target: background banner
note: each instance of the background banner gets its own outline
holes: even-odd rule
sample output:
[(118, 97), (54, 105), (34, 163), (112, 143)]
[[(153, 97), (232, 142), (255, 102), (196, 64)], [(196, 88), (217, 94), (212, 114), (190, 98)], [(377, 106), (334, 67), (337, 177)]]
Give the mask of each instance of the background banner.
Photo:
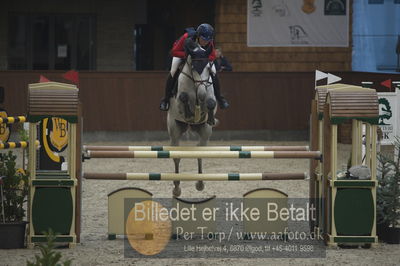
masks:
[(349, 42), (349, 0), (248, 0), (247, 15), (247, 46), (319, 46), (342, 47), (347, 47)]

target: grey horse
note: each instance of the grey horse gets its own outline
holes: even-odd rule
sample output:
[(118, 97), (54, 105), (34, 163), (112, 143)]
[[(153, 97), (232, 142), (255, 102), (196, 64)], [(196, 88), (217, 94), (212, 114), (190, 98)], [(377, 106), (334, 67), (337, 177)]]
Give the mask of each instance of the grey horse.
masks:
[[(180, 138), (186, 131), (190, 130), (198, 134), (199, 138), (198, 146), (206, 146), (211, 135), (216, 122), (215, 115), (217, 107), (211, 76), (215, 68), (212, 63), (208, 59), (211, 50), (205, 50), (196, 43), (186, 43), (186, 51), (189, 54), (178, 78), (178, 85), (176, 95), (170, 99), (170, 106), (167, 117), (167, 124), (170, 141), (171, 146), (179, 146)], [(174, 186), (173, 195), (177, 197), (181, 194), (180, 181), (174, 181)], [(180, 159), (173, 159), (175, 166), (175, 173), (179, 173), (179, 169)], [(200, 191), (204, 189), (204, 185), (202, 181), (197, 181), (196, 185), (196, 189)], [(202, 159), (198, 157), (198, 173), (202, 173)]]

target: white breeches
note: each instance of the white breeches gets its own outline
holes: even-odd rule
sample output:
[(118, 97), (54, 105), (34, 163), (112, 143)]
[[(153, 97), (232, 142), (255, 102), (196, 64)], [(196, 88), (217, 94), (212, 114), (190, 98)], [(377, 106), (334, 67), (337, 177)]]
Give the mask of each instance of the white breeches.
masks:
[(173, 57), (172, 60), (171, 68), (170, 73), (172, 77), (173, 77), (179, 66), (183, 59), (178, 57)]

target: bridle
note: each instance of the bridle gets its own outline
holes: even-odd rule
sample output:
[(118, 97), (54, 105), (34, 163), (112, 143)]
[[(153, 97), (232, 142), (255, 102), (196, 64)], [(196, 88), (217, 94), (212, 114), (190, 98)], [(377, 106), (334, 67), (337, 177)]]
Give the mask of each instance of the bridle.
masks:
[[(194, 120), (196, 123), (202, 120), (201, 116), (204, 119), (204, 111), (202, 111), (202, 105), (199, 98), (199, 91), (200, 85), (203, 85), (206, 93), (212, 85), (212, 79), (213, 81), (212, 72), (213, 62), (209, 62), (208, 56), (205, 58), (199, 58), (194, 59), (190, 57), (191, 60), (186, 59), (183, 65), (188, 67), (191, 71), (187, 71), (184, 66), (181, 71), (181, 73), (193, 82), (195, 98), (194, 115)], [(201, 61), (204, 63), (201, 65), (202, 69), (200, 75), (200, 79), (196, 79), (195, 71), (199, 72), (192, 62), (198, 60), (196, 61)], [(208, 76), (204, 72), (208, 66)], [(206, 77), (207, 76), (204, 80), (201, 75), (204, 73)], [(187, 104), (184, 108), (188, 108)], [(205, 63), (204, 60), (208, 60)]]
[[(209, 68), (209, 75), (207, 79), (201, 80), (202, 79), (198, 80), (194, 79), (193, 70), (193, 68), (191, 64), (189, 64), (187, 59), (185, 60), (185, 64), (187, 64), (190, 70), (190, 74), (184, 72), (182, 68), (181, 74), (185, 75), (187, 77), (194, 82), (195, 92), (196, 102), (195, 100), (196, 105), (199, 105), (198, 91), (198, 87), (201, 85), (204, 85), (206, 90), (212, 85), (212, 82), (210, 82), (210, 78), (212, 69), (212, 66), (213, 62), (208, 62), (206, 66), (204, 66)], [(195, 61), (197, 60), (199, 61), (208, 60), (208, 58), (203, 58), (195, 59), (191, 58), (191, 61)]]
[[(210, 74), (208, 78), (203, 80), (198, 80), (194, 79), (193, 70), (193, 68), (191, 64), (190, 66), (187, 60), (185, 60), (185, 64), (187, 64), (188, 65), (190, 70), (190, 74), (186, 73), (182, 70), (181, 73), (182, 74), (184, 75), (194, 82), (195, 85), (198, 84), (197, 86), (195, 86), (197, 90), (198, 85), (203, 85), (207, 88), (212, 85), (212, 82), (210, 82)], [(203, 58), (195, 59), (191, 58), (191, 61), (201, 61), (208, 60), (208, 58)], [(211, 71), (213, 62), (210, 62), (207, 64), (209, 68), (209, 72)]]

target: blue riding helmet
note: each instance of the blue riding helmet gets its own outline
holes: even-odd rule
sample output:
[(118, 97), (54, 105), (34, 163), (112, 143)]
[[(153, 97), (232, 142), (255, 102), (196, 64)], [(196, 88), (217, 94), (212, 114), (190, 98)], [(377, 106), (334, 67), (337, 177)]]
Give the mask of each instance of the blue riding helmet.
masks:
[(214, 30), (212, 26), (206, 23), (202, 23), (204, 24), (199, 25), (196, 31), (198, 36), (204, 40), (208, 41), (212, 41), (213, 40)]

